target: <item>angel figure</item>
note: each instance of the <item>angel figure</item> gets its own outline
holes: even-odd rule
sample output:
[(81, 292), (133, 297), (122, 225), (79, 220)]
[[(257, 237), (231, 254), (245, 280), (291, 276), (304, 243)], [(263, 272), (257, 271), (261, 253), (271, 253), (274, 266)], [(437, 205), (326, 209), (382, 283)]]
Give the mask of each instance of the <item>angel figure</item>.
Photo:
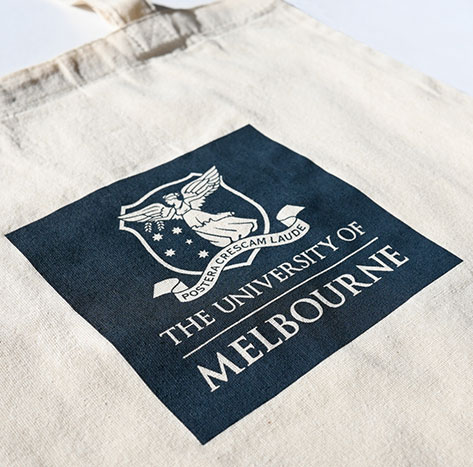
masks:
[(177, 193), (170, 193), (162, 197), (168, 206), (158, 203), (151, 204), (136, 211), (121, 215), (119, 219), (129, 222), (160, 222), (175, 219), (183, 219), (194, 232), (216, 246), (222, 248), (240, 239), (244, 238), (257, 229), (257, 219), (235, 217), (234, 212), (224, 212), (213, 214), (202, 211), (201, 209), (207, 197), (216, 191), (220, 187), (221, 178), (217, 169), (213, 166), (201, 176), (185, 185), (181, 190), (181, 194)]

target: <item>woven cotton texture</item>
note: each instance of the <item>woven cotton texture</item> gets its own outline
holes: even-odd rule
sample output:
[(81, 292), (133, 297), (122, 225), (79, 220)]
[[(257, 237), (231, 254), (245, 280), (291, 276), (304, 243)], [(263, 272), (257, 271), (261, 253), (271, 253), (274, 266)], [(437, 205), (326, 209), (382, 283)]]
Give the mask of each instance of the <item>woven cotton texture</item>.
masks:
[[(241, 465), (369, 465), (396, 466), (471, 465), (472, 401), (471, 367), (473, 355), (471, 341), (473, 222), (473, 99), (328, 28), (281, 1), (229, 0), (190, 11), (156, 12), (128, 24), (105, 38), (0, 80), (0, 198), (2, 207), (0, 249), (0, 420), (0, 464), (5, 465)], [(154, 394), (117, 350), (55, 291), (5, 235), (116, 181), (161, 165), (248, 124), (359, 189), (396, 217), (463, 260), (461, 264), (428, 286), (376, 325), (346, 345), (281, 392), (203, 446)]]

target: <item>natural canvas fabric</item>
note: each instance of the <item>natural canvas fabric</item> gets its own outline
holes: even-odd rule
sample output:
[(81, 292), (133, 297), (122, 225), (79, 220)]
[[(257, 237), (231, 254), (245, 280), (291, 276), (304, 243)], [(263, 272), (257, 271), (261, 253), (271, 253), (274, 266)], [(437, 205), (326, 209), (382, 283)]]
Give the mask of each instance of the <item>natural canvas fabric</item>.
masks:
[(322, 25), (282, 1), (226, 1), (188, 11), (154, 11), (148, 2), (91, 2), (121, 28), (105, 38), (0, 80), (1, 221), (0, 258), (1, 348), (0, 352), (2, 424), (0, 457), (8, 465), (467, 465), (471, 457), (471, 233), (473, 109), (471, 98), (403, 66)]

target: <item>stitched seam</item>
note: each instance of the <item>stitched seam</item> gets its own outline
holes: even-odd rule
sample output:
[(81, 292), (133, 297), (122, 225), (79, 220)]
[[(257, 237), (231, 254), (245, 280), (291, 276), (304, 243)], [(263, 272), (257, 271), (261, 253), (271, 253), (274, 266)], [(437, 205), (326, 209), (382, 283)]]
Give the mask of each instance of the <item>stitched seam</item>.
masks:
[[(194, 42), (185, 49), (177, 49), (169, 54), (163, 56), (151, 57), (147, 62), (136, 62), (131, 65), (124, 67), (123, 70), (132, 70), (141, 68), (147, 66), (148, 62), (154, 59), (169, 60), (173, 59), (178, 53), (185, 53), (191, 50), (195, 47), (213, 38), (219, 37), (223, 37), (237, 30), (242, 29), (262, 19), (267, 15), (263, 14), (259, 16), (251, 18), (246, 22), (230, 30), (222, 26), (223, 31), (219, 34), (214, 34), (207, 36), (203, 34), (195, 35), (193, 33), (192, 37), (200, 37), (202, 40)], [(116, 70), (101, 76), (97, 80), (87, 81), (82, 84), (77, 83), (61, 93), (54, 95), (58, 97), (73, 90), (81, 91), (85, 91), (88, 85), (100, 80), (112, 78), (115, 74)], [(38, 149), (27, 133), (22, 132), (21, 137), (21, 145), (19, 148), (21, 151), (21, 146), (28, 149), (32, 154), (36, 154), (43, 158), (45, 157)], [(37, 108), (37, 106), (33, 108), (29, 107), (19, 112), (8, 115), (3, 119), (0, 122), (9, 134), (13, 141), (15, 141), (13, 128), (3, 122), (8, 119), (17, 120), (20, 115), (28, 112)], [(151, 135), (151, 140), (155, 140), (157, 144), (161, 144), (165, 145), (169, 148), (179, 152), (172, 140), (164, 129), (156, 125), (157, 128), (161, 130), (161, 136), (168, 137), (167, 141), (156, 137), (156, 135)], [(52, 100), (38, 100), (38, 104), (48, 104)], [(143, 131), (144, 135), (148, 135), (150, 131)], [(116, 113), (115, 109), (111, 110)]]
[[(58, 58), (66, 58), (91, 49), (97, 44), (112, 38), (120, 34), (129, 35), (127, 29), (135, 27), (149, 20), (154, 16), (159, 17), (162, 13), (154, 11), (146, 15), (141, 18), (126, 25), (102, 37), (63, 53), (54, 58), (41, 63), (18, 71), (6, 76), (0, 77), (0, 89), (2, 86), (2, 82), (9, 83), (7, 82), (15, 81), (17, 73), (21, 73), (25, 71), (31, 71), (42, 68), (50, 64), (55, 64)], [(224, 22), (204, 33), (194, 33), (195, 36), (201, 36), (209, 34), (222, 28), (230, 28), (234, 26), (244, 25), (251, 23), (253, 19), (257, 20), (260, 16), (264, 16), (272, 11), (276, 5), (276, 2), (269, 5), (266, 9), (255, 10), (248, 10), (248, 16), (242, 21), (237, 21), (233, 20), (228, 22)], [(168, 29), (162, 36), (162, 43), (159, 45), (166, 45), (166, 40), (173, 41), (176, 31), (172, 29)], [(278, 5), (288, 6), (283, 2)], [(168, 24), (164, 23), (165, 26), (171, 28)]]
[[(249, 14), (243, 21), (232, 21), (220, 24), (216, 27), (207, 32), (199, 33), (193, 33), (186, 36), (180, 36), (184, 39), (196, 38), (196, 40), (188, 43), (184, 48), (180, 47), (165, 55), (152, 56), (140, 62), (137, 57), (133, 63), (123, 65), (118, 68), (97, 76), (80, 84), (68, 86), (61, 90), (49, 93), (29, 101), (27, 107), (21, 107), (10, 112), (0, 113), (0, 121), (7, 120), (12, 117), (23, 114), (36, 109), (40, 105), (49, 103), (69, 92), (82, 88), (99, 81), (110, 77), (120, 72), (140, 69), (146, 66), (153, 60), (158, 60), (173, 59), (177, 54), (184, 53), (203, 43), (213, 38), (222, 37), (233, 32), (244, 28), (258, 21), (263, 19), (274, 10), (278, 3), (271, 3), (266, 9), (260, 10), (255, 14), (253, 9), (253, 15)], [(90, 49), (94, 43), (102, 41), (102, 39), (95, 41), (58, 57), (46, 63), (57, 64), (60, 60), (72, 55), (81, 54), (86, 50)], [(175, 40), (174, 34), (168, 34), (167, 39), (163, 36), (163, 41), (158, 45), (163, 46)], [(148, 16), (130, 24), (132, 26), (139, 22), (145, 21)], [(144, 53), (150, 51), (145, 48)], [(44, 66), (46, 64), (40, 64), (38, 67)], [(170, 42), (165, 42), (168, 38)]]

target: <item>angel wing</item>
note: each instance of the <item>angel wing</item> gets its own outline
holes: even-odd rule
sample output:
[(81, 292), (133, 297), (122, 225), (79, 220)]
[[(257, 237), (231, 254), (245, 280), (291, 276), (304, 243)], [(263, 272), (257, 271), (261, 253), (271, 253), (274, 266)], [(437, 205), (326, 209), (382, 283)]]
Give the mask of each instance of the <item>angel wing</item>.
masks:
[(175, 217), (175, 209), (166, 206), (160, 203), (154, 203), (135, 211), (118, 216), (119, 219), (130, 222), (153, 222), (159, 221), (168, 220)]
[(186, 185), (181, 189), (181, 193), (185, 202), (190, 205), (194, 209), (198, 209), (204, 204), (206, 197), (215, 192), (220, 187), (221, 178), (219, 173), (215, 166), (213, 166), (199, 177)]

